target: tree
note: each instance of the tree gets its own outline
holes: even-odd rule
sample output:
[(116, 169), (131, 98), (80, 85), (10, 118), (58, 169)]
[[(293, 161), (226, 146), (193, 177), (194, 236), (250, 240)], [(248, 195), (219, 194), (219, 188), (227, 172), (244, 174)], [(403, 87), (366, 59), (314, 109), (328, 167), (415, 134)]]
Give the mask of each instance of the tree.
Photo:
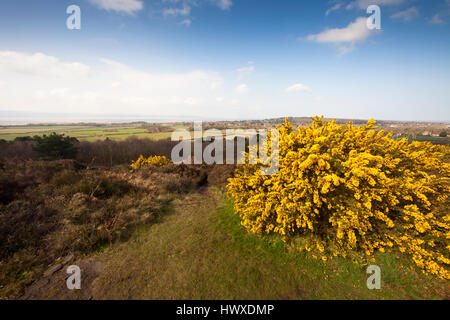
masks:
[(446, 131), (442, 131), (439, 135), (441, 137), (447, 137), (448, 135)]
[(47, 160), (47, 161), (63, 159), (73, 159), (76, 157), (78, 150), (75, 144), (79, 141), (75, 138), (58, 134), (54, 132), (49, 135), (39, 136), (35, 136), (34, 138), (37, 143), (33, 148), (33, 152), (35, 152), (38, 158), (42, 160)]
[(22, 137), (17, 137), (13, 140), (16, 142), (23, 142), (34, 141), (34, 138), (33, 138), (29, 136), (24, 136)]

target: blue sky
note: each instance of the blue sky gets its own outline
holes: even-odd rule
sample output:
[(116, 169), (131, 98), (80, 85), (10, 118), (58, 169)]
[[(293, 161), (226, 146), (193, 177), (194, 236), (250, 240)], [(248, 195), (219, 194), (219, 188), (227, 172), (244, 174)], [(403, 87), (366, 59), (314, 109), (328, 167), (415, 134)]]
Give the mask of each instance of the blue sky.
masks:
[[(450, 120), (450, 0), (338, 0), (334, 1), (240, 0), (20, 0), (1, 0), (0, 8), (0, 110), (67, 113), (124, 114), (165, 117), (185, 116), (221, 119), (255, 119), (275, 117), (324, 115), (328, 117), (406, 120)], [(381, 30), (368, 30), (366, 8), (373, 3), (381, 8)], [(81, 10), (81, 30), (69, 30), (66, 26), (68, 5), (78, 5)]]

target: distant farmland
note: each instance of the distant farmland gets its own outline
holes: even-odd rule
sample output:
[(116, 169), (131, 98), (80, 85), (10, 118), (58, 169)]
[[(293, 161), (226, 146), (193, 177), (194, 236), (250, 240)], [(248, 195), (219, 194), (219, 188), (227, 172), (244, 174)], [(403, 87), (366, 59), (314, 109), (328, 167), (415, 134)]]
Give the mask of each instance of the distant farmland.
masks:
[(139, 138), (149, 138), (155, 140), (159, 140), (166, 139), (171, 137), (171, 132), (176, 129), (182, 129), (187, 127), (180, 125), (173, 126), (167, 125), (159, 125), (159, 127), (166, 127), (167, 131), (159, 132), (152, 132), (149, 127), (141, 124), (107, 125), (102, 125), (91, 124), (87, 125), (64, 125), (46, 126), (40, 125), (18, 126), (6, 126), (0, 127), (0, 139), (11, 141), (18, 137), (31, 136), (39, 135), (40, 136), (54, 132), (65, 135), (75, 137), (81, 141), (89, 141), (91, 142), (108, 138), (112, 140), (119, 141), (124, 140), (131, 136), (135, 136)]
[[(121, 141), (130, 137), (145, 138), (156, 140), (170, 139), (172, 132), (177, 129), (183, 129), (192, 130), (192, 122), (155, 124), (140, 122), (138, 123), (108, 124), (87, 123), (83, 124), (51, 125), (0, 126), (0, 140), (12, 141), (18, 137), (31, 136), (49, 134), (53, 132), (77, 138), (78, 140), (93, 142), (108, 139), (116, 141)], [(393, 131), (395, 139), (406, 137), (411, 141), (427, 141), (437, 144), (450, 145), (450, 134), (446, 137), (439, 137), (438, 134), (444, 131), (449, 132), (448, 124), (440, 123), (428, 123), (394, 122), (380, 121), (377, 125), (382, 129), (388, 132)], [(203, 129), (205, 130), (213, 128), (218, 129), (225, 133), (225, 129), (270, 129), (278, 126), (281, 119), (263, 120), (203, 122)], [(291, 118), (293, 126), (305, 126), (308, 122), (307, 118)], [(353, 120), (358, 124), (361, 120)]]

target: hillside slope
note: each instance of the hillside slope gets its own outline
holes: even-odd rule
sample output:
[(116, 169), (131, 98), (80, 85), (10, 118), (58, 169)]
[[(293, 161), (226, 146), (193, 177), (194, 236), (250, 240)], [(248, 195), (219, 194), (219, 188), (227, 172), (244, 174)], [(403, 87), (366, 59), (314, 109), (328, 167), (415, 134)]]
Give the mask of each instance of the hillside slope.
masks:
[(140, 229), (130, 240), (76, 262), (82, 269), (82, 290), (70, 292), (65, 286), (65, 270), (61, 269), (53, 275), (51, 280), (33, 286), (23, 298), (30, 299), (189, 299), (402, 299), (445, 298), (449, 288), (447, 283), (428, 278), (406, 268), (400, 268), (397, 258), (387, 255), (379, 256), (378, 264), (382, 270), (382, 291), (367, 290), (365, 267), (342, 259), (332, 259), (326, 265), (309, 257), (308, 255), (290, 251), (277, 239), (261, 239), (247, 233), (239, 224), (239, 218), (233, 214), (232, 202), (214, 188), (204, 188), (174, 202), (172, 212), (162, 217), (153, 225)]

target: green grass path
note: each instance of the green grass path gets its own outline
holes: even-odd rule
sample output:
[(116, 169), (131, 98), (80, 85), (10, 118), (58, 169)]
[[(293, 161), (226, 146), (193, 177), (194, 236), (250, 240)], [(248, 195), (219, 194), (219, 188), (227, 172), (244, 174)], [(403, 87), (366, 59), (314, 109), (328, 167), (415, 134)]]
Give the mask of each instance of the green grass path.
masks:
[(93, 299), (400, 299), (443, 298), (448, 290), (448, 283), (427, 278), (408, 269), (399, 267), (399, 261), (392, 256), (384, 254), (376, 263), (382, 268), (382, 291), (367, 290), (365, 267), (342, 259), (332, 259), (325, 265), (320, 261), (312, 259), (308, 254), (288, 251), (284, 244), (277, 240), (261, 239), (246, 232), (239, 224), (239, 218), (233, 214), (232, 203), (220, 194), (211, 190), (192, 194), (174, 203), (174, 211), (164, 216), (155, 224), (139, 231), (130, 241), (121, 244), (97, 256), (107, 264), (101, 275), (93, 283)]

